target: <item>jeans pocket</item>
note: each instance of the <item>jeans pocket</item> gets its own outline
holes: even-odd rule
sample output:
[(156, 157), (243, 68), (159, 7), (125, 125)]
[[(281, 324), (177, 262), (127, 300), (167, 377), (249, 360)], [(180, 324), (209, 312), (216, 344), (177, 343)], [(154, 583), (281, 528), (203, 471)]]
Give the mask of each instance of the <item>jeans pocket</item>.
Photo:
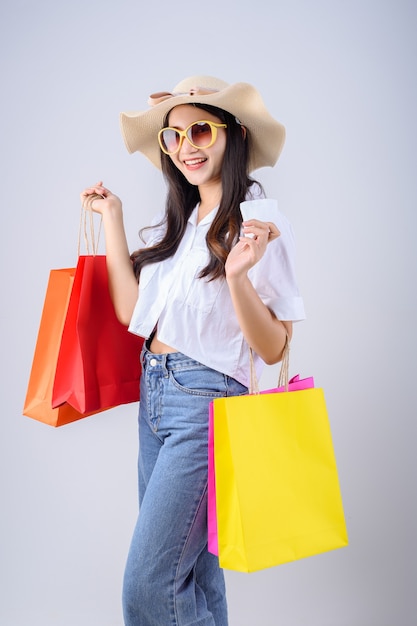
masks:
[(170, 379), (173, 385), (179, 390), (192, 395), (205, 397), (209, 398), (222, 397), (226, 395), (227, 391), (227, 384), (225, 375), (217, 371), (204, 367), (199, 368), (179, 369), (170, 370)]

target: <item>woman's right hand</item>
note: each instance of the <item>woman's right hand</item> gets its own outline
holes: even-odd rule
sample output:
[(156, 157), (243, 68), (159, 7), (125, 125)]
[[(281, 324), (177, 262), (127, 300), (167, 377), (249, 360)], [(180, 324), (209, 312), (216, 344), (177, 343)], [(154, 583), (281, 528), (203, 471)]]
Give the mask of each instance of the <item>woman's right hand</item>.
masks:
[(100, 181), (95, 185), (85, 189), (80, 195), (82, 206), (87, 210), (91, 210), (102, 215), (104, 215), (108, 210), (121, 211), (122, 207), (121, 200), (108, 189), (104, 187), (102, 181)]
[(132, 265), (123, 223), (122, 204), (120, 199), (116, 196), (99, 181), (96, 185), (85, 189), (80, 195), (82, 206), (88, 211), (94, 211), (102, 215), (106, 247), (106, 256), (110, 294), (113, 302), (116, 314), (120, 322), (127, 326), (130, 321), (138, 295), (138, 283)]

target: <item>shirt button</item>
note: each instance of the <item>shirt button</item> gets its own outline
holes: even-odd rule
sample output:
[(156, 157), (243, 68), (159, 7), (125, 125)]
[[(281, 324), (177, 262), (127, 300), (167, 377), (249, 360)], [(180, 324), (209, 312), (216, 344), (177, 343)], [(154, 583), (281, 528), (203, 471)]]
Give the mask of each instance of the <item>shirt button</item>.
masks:
[(150, 365), (153, 367), (157, 365), (157, 360), (154, 358), (153, 357), (150, 361)]

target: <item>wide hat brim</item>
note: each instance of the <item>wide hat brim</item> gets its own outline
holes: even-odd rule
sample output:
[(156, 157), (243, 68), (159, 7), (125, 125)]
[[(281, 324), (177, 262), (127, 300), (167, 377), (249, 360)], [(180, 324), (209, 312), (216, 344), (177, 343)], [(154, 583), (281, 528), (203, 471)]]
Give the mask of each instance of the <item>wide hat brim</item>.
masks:
[(166, 115), (174, 107), (184, 104), (206, 104), (218, 107), (234, 115), (249, 131), (251, 143), (251, 149), (249, 161), (249, 171), (268, 166), (274, 166), (282, 150), (285, 140), (285, 127), (270, 115), (258, 91), (249, 84), (241, 82), (230, 85), (212, 77), (190, 77), (177, 85), (173, 91), (154, 95), (163, 97), (149, 99), (158, 102), (145, 111), (121, 112), (120, 117), (121, 130), (129, 154), (138, 151), (144, 154), (156, 167), (161, 168), (161, 153), (157, 138), (158, 132), (163, 126)]

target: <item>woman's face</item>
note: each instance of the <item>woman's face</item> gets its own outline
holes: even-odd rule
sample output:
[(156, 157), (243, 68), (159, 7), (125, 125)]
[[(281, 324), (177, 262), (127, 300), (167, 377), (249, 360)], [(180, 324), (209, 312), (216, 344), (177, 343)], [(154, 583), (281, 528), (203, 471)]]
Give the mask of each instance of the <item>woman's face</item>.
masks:
[[(198, 186), (199, 188), (208, 185), (221, 184), (221, 171), (226, 145), (226, 128), (218, 128), (216, 141), (213, 145), (207, 148), (197, 148), (191, 145), (185, 137), (183, 140), (180, 149), (176, 154), (169, 156), (176, 166), (183, 174), (190, 184)], [(168, 121), (169, 126), (180, 130), (184, 130), (193, 123), (204, 120), (210, 121), (221, 124), (223, 122), (218, 117), (204, 110), (191, 105), (179, 105), (171, 110), (169, 114)]]

